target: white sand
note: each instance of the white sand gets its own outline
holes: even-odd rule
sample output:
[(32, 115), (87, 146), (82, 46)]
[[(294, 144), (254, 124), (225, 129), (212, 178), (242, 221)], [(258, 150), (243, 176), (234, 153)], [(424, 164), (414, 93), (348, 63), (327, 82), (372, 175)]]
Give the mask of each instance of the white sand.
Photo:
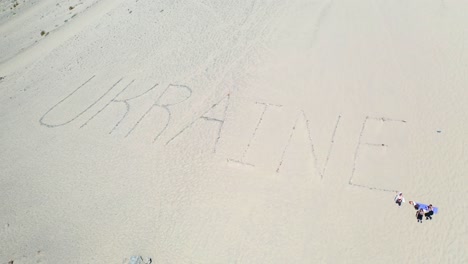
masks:
[[(70, 0), (18, 1), (16, 8), (7, 0), (0, 2), (0, 161), (0, 263), (127, 263), (131, 255), (150, 257), (157, 263), (468, 263), (468, 228), (466, 223), (468, 190), (468, 2), (455, 0), (367, 1), (178, 1)], [(396, 190), (402, 191), (407, 199), (433, 204), (441, 209), (432, 221), (416, 222), (414, 209), (406, 203), (400, 209), (392, 202)]]

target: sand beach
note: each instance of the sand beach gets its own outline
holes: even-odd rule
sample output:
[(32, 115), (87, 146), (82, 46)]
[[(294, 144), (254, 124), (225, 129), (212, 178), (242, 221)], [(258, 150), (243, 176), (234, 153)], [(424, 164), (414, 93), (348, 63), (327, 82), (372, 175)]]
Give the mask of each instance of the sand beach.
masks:
[[(82, 263), (130, 264), (132, 256), (142, 256), (140, 263), (204, 263), (468, 263), (468, 205), (468, 25), (468, 2), (451, 0), (369, 1), (318, 0), (264, 1), (163, 0), (159, 1), (129, 0), (1, 0), (0, 11), (0, 264), (57, 263)], [(410, 200), (439, 207), (432, 219), (418, 223)], [(393, 200), (397, 192), (403, 192), (406, 201), (400, 208)]]

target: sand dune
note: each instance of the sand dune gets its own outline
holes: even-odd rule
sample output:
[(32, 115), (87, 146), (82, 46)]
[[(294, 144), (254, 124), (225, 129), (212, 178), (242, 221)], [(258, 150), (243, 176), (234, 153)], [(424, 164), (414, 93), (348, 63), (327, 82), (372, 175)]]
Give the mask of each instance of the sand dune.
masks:
[[(0, 1), (0, 143), (1, 151), (0, 198), (0, 263), (129, 263), (132, 255), (160, 263), (467, 263), (467, 199), (468, 93), (467, 3), (460, 1), (257, 1), (129, 1), (119, 0), (33, 1)], [(440, 210), (433, 219), (417, 223), (414, 209), (405, 202), (401, 208), (392, 202), (396, 191), (402, 191), (406, 199), (435, 204)]]

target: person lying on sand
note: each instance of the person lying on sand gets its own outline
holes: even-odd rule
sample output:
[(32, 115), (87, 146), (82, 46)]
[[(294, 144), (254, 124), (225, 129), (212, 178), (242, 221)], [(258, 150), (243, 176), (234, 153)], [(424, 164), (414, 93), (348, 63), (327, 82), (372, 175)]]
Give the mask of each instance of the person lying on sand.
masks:
[(418, 203), (413, 201), (409, 201), (409, 204), (413, 206), (415, 209), (416, 210), (420, 209), (419, 208), (419, 204)]

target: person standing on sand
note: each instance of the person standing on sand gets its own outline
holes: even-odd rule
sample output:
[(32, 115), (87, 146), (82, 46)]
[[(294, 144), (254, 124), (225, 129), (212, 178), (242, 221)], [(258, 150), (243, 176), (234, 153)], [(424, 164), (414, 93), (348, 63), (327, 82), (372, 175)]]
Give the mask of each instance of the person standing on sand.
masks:
[(432, 220), (432, 215), (434, 214), (432, 204), (429, 204), (427, 211), (425, 214), (426, 220)]
[(424, 213), (423, 209), (419, 209), (416, 213), (417, 221), (420, 223), (422, 223), (422, 220)]
[(398, 192), (398, 194), (396, 195), (394, 199), (395, 203), (399, 204), (398, 205), (398, 206), (402, 206), (400, 205), (405, 202), (405, 200), (403, 196), (402, 192)]

